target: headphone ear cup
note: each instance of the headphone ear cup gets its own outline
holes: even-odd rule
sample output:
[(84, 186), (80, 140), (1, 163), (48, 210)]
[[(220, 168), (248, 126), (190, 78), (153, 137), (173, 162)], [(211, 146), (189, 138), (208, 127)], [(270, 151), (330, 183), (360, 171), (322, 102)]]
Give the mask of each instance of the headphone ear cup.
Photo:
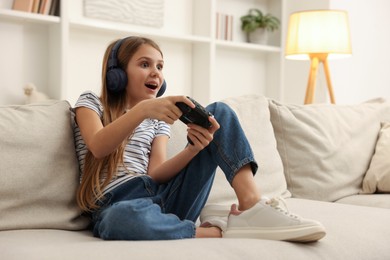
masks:
[(166, 89), (167, 85), (165, 79), (160, 89), (157, 94), (157, 97), (159, 97), (163, 95)]
[(126, 87), (128, 81), (126, 73), (121, 69), (117, 68), (114, 68), (107, 71), (106, 76), (106, 86), (109, 91), (116, 93), (123, 91)]

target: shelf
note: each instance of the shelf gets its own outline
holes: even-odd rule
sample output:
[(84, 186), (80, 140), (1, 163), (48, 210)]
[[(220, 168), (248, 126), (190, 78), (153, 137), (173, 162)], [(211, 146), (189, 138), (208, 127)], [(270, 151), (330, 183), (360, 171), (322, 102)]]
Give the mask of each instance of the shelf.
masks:
[[(180, 42), (203, 43), (209, 43), (213, 40), (208, 37), (197, 36), (191, 35), (182, 35), (163, 32), (158, 29), (147, 28), (149, 29), (140, 28), (126, 24), (113, 22), (109, 22), (95, 19), (84, 18), (84, 19), (70, 21), (70, 25), (72, 29), (92, 30), (96, 32), (105, 33), (113, 33), (134, 35), (138, 35), (148, 37), (156, 38), (164, 40), (171, 40)], [(277, 53), (281, 52), (281, 48), (273, 46), (255, 44), (243, 42), (236, 42), (220, 40), (215, 40), (216, 46), (219, 47), (240, 50), (246, 51), (265, 52), (272, 52)]]
[(172, 40), (182, 42), (205, 43), (210, 43), (210, 38), (200, 36), (186, 35), (181, 35), (170, 33), (162, 32), (158, 29), (147, 28), (147, 29), (144, 28), (121, 23), (111, 22), (94, 19), (86, 18), (84, 19), (70, 21), (70, 26), (75, 29), (90, 30), (94, 30), (95, 32), (106, 33), (117, 33), (123, 35), (123, 34), (134, 35), (156, 38), (166, 40)]
[(279, 53), (281, 52), (281, 48), (279, 47), (264, 45), (255, 44), (251, 43), (247, 43), (243, 42), (244, 43), (228, 41), (220, 40), (216, 40), (216, 43), (217, 47), (221, 47), (225, 48), (241, 50), (246, 51), (253, 51), (258, 52), (256, 51), (265, 52), (270, 52)]
[(59, 24), (60, 22), (60, 17), (33, 13), (24, 12), (6, 9), (0, 9), (0, 18), (1, 20), (5, 20), (19, 22), (37, 23), (42, 24)]

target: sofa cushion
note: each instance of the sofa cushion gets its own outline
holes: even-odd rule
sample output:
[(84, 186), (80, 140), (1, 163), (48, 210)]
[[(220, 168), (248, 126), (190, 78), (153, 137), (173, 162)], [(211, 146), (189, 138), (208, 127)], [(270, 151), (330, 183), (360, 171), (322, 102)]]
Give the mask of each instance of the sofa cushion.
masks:
[(374, 151), (381, 121), (385, 118), (390, 118), (390, 105), (385, 102), (371, 102), (355, 105), (333, 105), (329, 104), (295, 105), (283, 104), (270, 100), (271, 119), (275, 133), (279, 152), (283, 162), (288, 188), (294, 197), (306, 198), (327, 201), (334, 201), (347, 196), (358, 194), (361, 189), (364, 175), (367, 170)]
[[(269, 197), (279, 196), (286, 197), (292, 196), (287, 190), (287, 186), (283, 171), (282, 161), (276, 148), (276, 142), (272, 126), (270, 122), (270, 116), (267, 99), (262, 96), (250, 95), (252, 96), (244, 96), (229, 98), (222, 101), (227, 104), (235, 111), (251, 145), (256, 159), (259, 165), (259, 169), (255, 177), (256, 182), (259, 187), (262, 194)], [(236, 197), (233, 190), (230, 186), (221, 170), (218, 168), (212, 189), (207, 203), (230, 204), (236, 202)], [(171, 141), (169, 145), (169, 155), (172, 156), (186, 145), (186, 126), (180, 122), (173, 124), (171, 131)]]
[(35, 228), (50, 228), (76, 230), (86, 228), (87, 222), (81, 216), (75, 201), (75, 194), (78, 183), (78, 166), (75, 153), (72, 128), (71, 127), (69, 105), (66, 101), (48, 101), (44, 103), (18, 106), (0, 106), (0, 113), (0, 220), (0, 230)]
[(386, 122), (382, 124), (382, 126), (376, 146), (375, 152), (371, 160), (369, 168), (363, 180), (363, 184), (362, 193), (390, 192), (390, 122)]

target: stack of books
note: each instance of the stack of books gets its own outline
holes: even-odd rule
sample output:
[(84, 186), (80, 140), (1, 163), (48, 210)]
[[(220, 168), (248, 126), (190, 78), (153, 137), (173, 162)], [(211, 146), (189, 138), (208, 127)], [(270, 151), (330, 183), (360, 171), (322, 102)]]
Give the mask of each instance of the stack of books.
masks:
[(216, 39), (223, 40), (232, 41), (233, 39), (233, 15), (225, 14), (217, 12), (216, 15)]
[(49, 15), (59, 16), (60, 10), (60, 0), (14, 0), (12, 9), (14, 10), (40, 14)]

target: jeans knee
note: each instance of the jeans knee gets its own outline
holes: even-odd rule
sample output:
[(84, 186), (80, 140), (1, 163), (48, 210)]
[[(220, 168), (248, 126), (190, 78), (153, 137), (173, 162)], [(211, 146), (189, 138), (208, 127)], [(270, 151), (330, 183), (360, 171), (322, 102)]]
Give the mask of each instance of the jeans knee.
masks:
[(214, 102), (207, 106), (206, 109), (211, 112), (214, 116), (216, 116), (220, 114), (225, 115), (223, 114), (230, 113), (234, 113), (230, 106), (222, 102)]

